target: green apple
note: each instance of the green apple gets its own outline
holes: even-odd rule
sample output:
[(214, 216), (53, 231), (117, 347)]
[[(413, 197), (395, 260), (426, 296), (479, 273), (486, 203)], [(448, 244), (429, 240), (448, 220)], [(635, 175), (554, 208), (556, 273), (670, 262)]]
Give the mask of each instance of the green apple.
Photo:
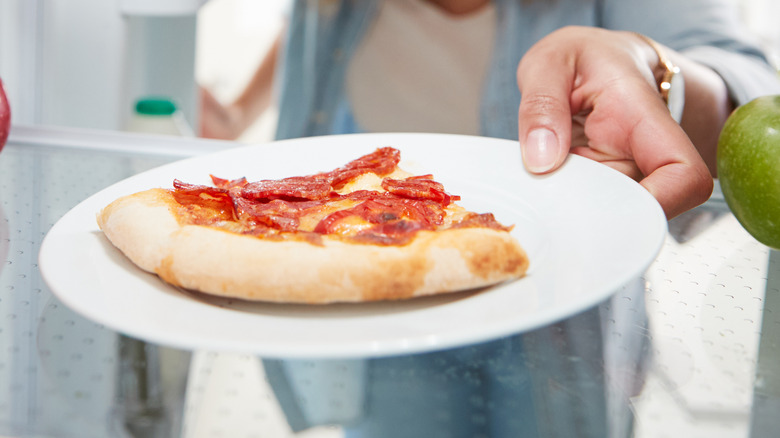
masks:
[(726, 201), (734, 215), (746, 230), (759, 241), (772, 248), (780, 249), (780, 96), (763, 96), (739, 107), (730, 115), (719, 137), (717, 155), (718, 178)]

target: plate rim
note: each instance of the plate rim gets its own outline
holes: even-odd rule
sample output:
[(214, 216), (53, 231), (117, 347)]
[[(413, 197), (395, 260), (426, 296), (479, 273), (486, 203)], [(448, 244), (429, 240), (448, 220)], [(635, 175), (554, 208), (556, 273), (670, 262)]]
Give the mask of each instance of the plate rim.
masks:
[[(149, 341), (181, 348), (252, 353), (265, 357), (292, 358), (321, 358), (378, 357), (434, 351), (482, 342), (532, 330), (563, 319), (602, 302), (645, 271), (657, 256), (663, 246), (667, 232), (667, 223), (662, 210), (650, 193), (643, 189), (638, 193), (645, 193), (648, 200), (653, 200), (647, 205), (664, 220), (657, 221), (658, 228), (652, 232), (658, 235), (653, 248), (647, 252), (637, 264), (639, 272), (628, 273), (609, 282), (610, 286), (592, 296), (591, 305), (583, 308), (581, 303), (570, 303), (563, 310), (541, 312), (527, 324), (507, 323), (492, 326), (492, 330), (470, 333), (442, 334), (436, 339), (406, 341), (394, 346), (390, 345), (397, 342), (383, 341), (382, 345), (362, 342), (333, 345), (310, 346), (303, 352), (299, 347), (283, 345), (247, 345), (246, 341), (188, 342), (167, 332), (153, 333), (138, 327), (118, 326), (88, 306), (73, 300), (74, 296), (61, 290), (49, 267), (53, 263), (50, 242), (62, 232), (60, 228), (76, 213), (103, 197), (151, 173), (163, 172), (169, 168), (174, 168), (225, 154), (241, 154), (251, 150), (267, 147), (282, 147), (287, 144), (329, 141), (338, 141), (339, 137), (364, 138), (368, 141), (380, 138), (386, 139), (445, 138), (459, 138), (468, 141), (517, 143), (511, 140), (451, 134), (411, 133), (371, 133), (299, 138), (243, 146), (175, 161), (129, 177), (102, 189), (80, 202), (59, 219), (47, 233), (42, 242), (38, 258), (41, 275), (55, 296), (76, 312), (113, 330)], [(613, 169), (579, 156), (570, 156), (565, 166), (592, 166), (600, 172), (611, 172), (624, 178), (626, 182), (642, 187), (633, 180)], [(138, 274), (154, 276), (139, 269)], [(563, 316), (556, 317), (544, 316), (550, 313)], [(355, 347), (360, 343), (364, 347)]]

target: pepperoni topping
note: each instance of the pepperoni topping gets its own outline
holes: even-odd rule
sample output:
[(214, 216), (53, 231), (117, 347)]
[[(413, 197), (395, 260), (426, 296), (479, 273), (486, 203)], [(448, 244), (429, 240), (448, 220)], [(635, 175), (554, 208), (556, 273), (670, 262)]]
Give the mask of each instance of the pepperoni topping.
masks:
[(380, 224), (403, 219), (406, 212), (402, 204), (390, 202), (384, 202), (374, 199), (369, 199), (352, 208), (337, 211), (327, 216), (320, 221), (314, 229), (314, 232), (322, 234), (332, 234), (337, 228), (339, 223), (343, 220), (350, 217), (356, 217), (372, 224)]
[[(398, 197), (392, 194), (374, 192), (374, 197), (365, 200), (353, 208), (337, 211), (323, 218), (315, 227), (314, 232), (322, 234), (333, 234), (339, 227), (340, 222), (350, 217), (356, 217), (374, 226), (361, 230), (359, 234), (372, 234), (385, 235), (415, 232), (421, 229), (433, 229), (442, 223), (444, 218), (444, 210), (439, 204), (423, 200), (415, 201)], [(361, 197), (367, 197), (367, 193), (361, 193)]]
[(383, 245), (402, 245), (409, 242), (417, 232), (426, 229), (420, 223), (403, 220), (398, 221), (383, 223), (369, 229), (358, 232), (353, 239), (358, 242)]
[(220, 178), (213, 175), (210, 175), (213, 183), (216, 187), (224, 189), (231, 189), (237, 187), (242, 187), (246, 185), (247, 181), (245, 177), (233, 180), (229, 180)]
[(173, 184), (175, 189), (172, 193), (174, 198), (177, 202), (185, 207), (198, 223), (210, 223), (217, 222), (221, 220), (235, 220), (235, 214), (232, 200), (227, 190), (218, 188), (201, 185), (196, 185), (184, 183), (178, 180), (174, 180)]
[(431, 179), (412, 178), (401, 180), (386, 178), (382, 182), (382, 188), (388, 192), (402, 197), (414, 199), (425, 199), (434, 201), (446, 206), (455, 200), (460, 200), (459, 196), (454, 197), (446, 193), (442, 184)]
[(514, 228), (511, 226), (505, 226), (496, 220), (492, 213), (485, 213), (481, 214), (471, 213), (457, 223), (453, 224), (453, 228), (466, 228), (471, 227), (490, 228), (505, 231), (510, 231)]
[(365, 155), (345, 165), (330, 172), (314, 175), (318, 177), (325, 179), (336, 189), (343, 187), (345, 184), (366, 173), (370, 172), (382, 176), (392, 173), (400, 161), (400, 151), (390, 147), (383, 147), (370, 154)]
[(381, 176), (388, 174), (395, 170), (396, 166), (400, 161), (400, 151), (391, 147), (383, 147), (370, 154), (365, 155), (345, 165), (340, 169), (367, 169)]
[[(410, 241), (419, 230), (434, 230), (443, 224), (447, 206), (461, 197), (448, 194), (441, 183), (434, 181), (431, 174), (401, 179), (383, 178), (381, 186), (384, 191), (361, 190), (342, 195), (335, 190), (365, 173), (372, 172), (380, 176), (386, 176), (395, 170), (400, 159), (400, 151), (386, 146), (332, 171), (308, 176), (250, 182), (243, 178), (231, 180), (210, 176), (215, 187), (183, 183), (178, 180), (174, 181), (173, 197), (189, 215), (189, 220), (194, 224), (221, 226), (229, 230), (268, 239), (287, 238), (302, 239), (320, 245), (322, 235), (333, 234), (355, 242), (388, 245), (402, 245)], [(490, 214), (479, 215), (473, 212), (451, 227), (485, 227), (508, 230)], [(324, 215), (311, 230), (301, 229), (301, 219), (306, 217), (309, 225), (320, 215)], [(335, 201), (347, 207), (326, 214), (322, 209), (332, 208)]]
[(213, 187), (204, 185), (198, 185), (186, 183), (179, 180), (174, 180), (173, 185), (177, 193), (183, 196), (189, 195), (199, 197), (203, 194), (209, 196), (218, 197), (227, 194), (227, 190), (222, 188)]
[(330, 183), (323, 179), (315, 179), (308, 177), (292, 177), (279, 180), (265, 180), (249, 183), (244, 186), (241, 193), (242, 197), (253, 200), (295, 199), (310, 200), (319, 200), (327, 198), (330, 194), (332, 190)]
[(259, 225), (276, 229), (287, 232), (296, 231), (299, 225), (299, 208), (293, 203), (281, 200), (276, 200), (266, 203), (257, 203), (245, 198), (239, 197), (235, 197), (234, 203), (239, 221), (250, 227), (255, 227)]

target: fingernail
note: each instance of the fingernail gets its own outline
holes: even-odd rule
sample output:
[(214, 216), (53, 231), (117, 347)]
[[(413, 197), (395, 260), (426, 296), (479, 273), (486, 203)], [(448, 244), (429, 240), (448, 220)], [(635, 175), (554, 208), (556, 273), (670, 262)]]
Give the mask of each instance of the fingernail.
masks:
[(552, 169), (556, 162), (557, 158), (557, 153), (559, 149), (557, 137), (551, 130), (544, 128), (538, 128), (533, 130), (528, 134), (523, 151), (523, 157), (526, 168), (533, 173), (543, 173)]

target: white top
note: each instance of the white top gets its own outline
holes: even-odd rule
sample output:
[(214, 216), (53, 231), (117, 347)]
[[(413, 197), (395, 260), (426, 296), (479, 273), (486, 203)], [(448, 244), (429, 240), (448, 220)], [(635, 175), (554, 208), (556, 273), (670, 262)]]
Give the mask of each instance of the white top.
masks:
[(451, 15), (424, 0), (384, 0), (377, 19), (357, 49), (347, 73), (347, 92), (356, 121), (363, 129), (374, 132), (391, 131), (479, 134), (480, 128), (479, 111), (483, 82), (487, 72), (493, 45), (496, 14), (492, 3), (468, 15)]

